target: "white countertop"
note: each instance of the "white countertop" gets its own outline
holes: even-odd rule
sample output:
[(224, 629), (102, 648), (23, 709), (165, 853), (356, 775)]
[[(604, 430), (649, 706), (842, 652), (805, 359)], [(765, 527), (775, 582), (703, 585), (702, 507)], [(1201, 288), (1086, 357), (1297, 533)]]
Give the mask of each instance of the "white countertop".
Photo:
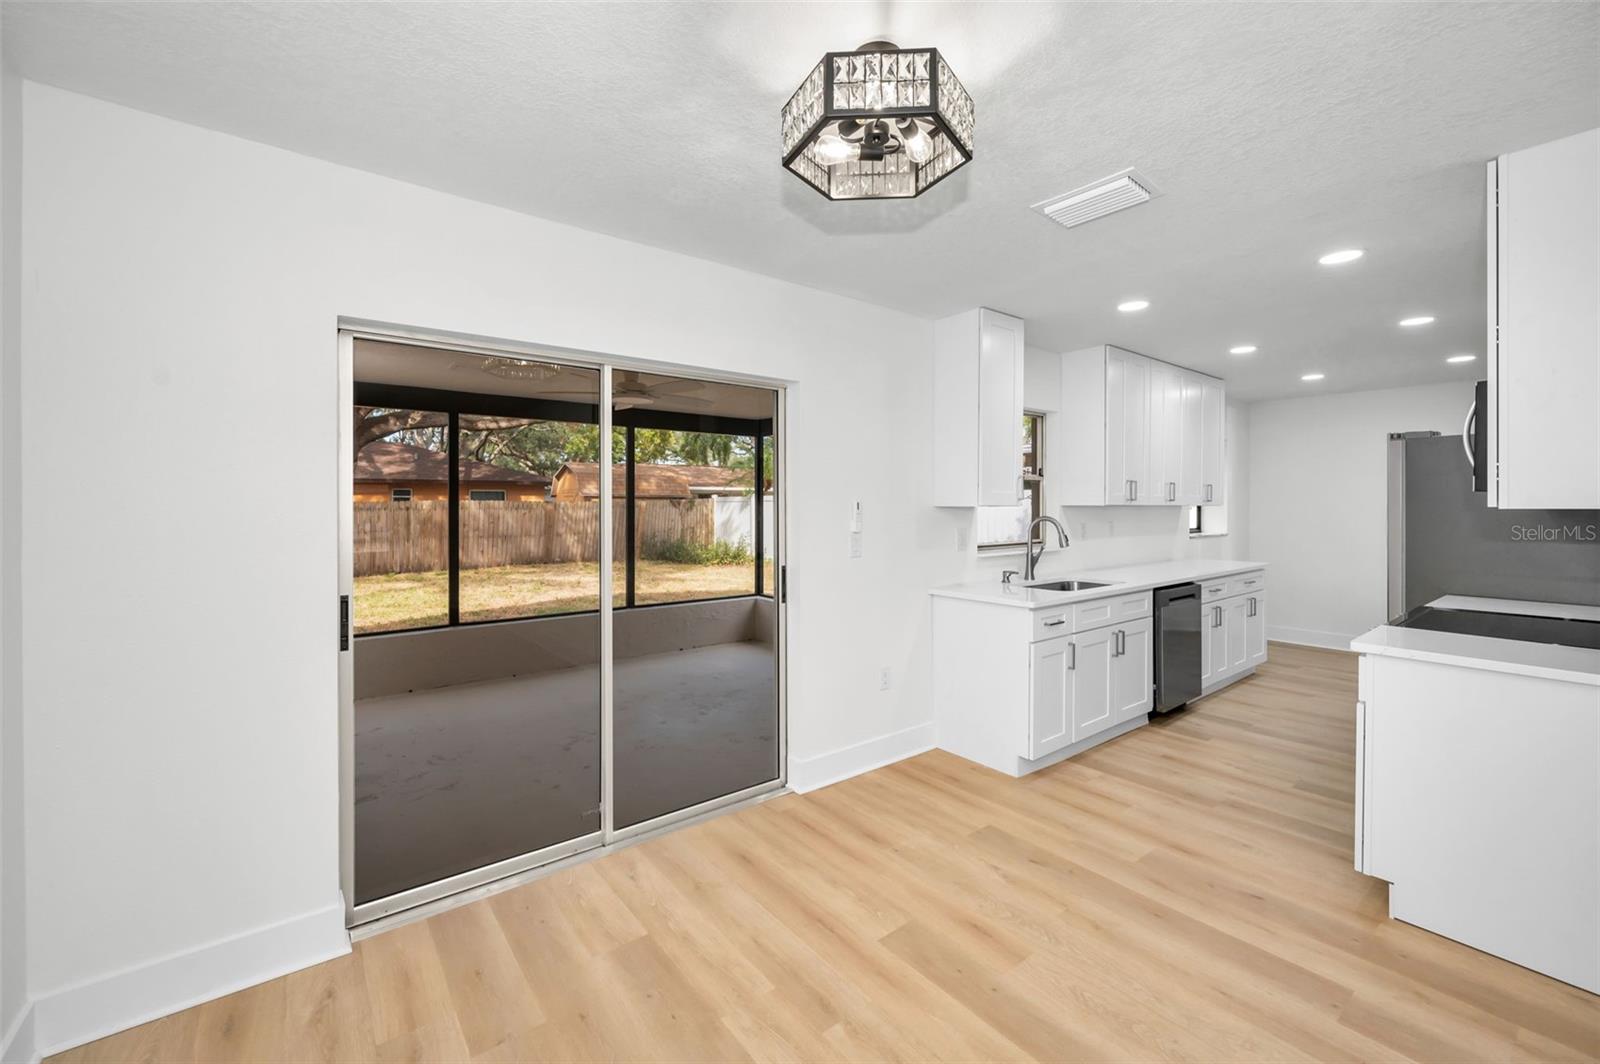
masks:
[(1049, 591), (1025, 586), (1019, 576), (1013, 577), (1010, 585), (1002, 584), (998, 578), (943, 586), (930, 590), (932, 595), (1029, 609), (1044, 608), (1180, 583), (1201, 581), (1265, 569), (1265, 564), (1259, 562), (1194, 559), (1072, 571), (1035, 577), (1035, 583), (1069, 579), (1095, 581), (1108, 586), (1073, 592)]
[[(1350, 643), (1352, 651), (1507, 673), (1526, 675), (1600, 687), (1600, 650), (1383, 625), (1358, 637)], [(1600, 619), (1600, 610), (1593, 607), (1462, 596), (1446, 596), (1429, 603), (1431, 607), (1573, 618), (1588, 620)]]

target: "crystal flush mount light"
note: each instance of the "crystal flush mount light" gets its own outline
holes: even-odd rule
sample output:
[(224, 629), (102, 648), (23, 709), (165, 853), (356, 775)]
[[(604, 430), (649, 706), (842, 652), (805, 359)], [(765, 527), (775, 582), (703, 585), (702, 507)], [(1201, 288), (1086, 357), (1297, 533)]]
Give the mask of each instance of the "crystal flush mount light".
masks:
[(970, 96), (936, 49), (903, 49), (884, 41), (873, 41), (852, 52), (830, 52), (815, 66), (781, 111), (783, 165), (830, 200), (915, 198), (970, 160), (973, 154), (974, 107)]

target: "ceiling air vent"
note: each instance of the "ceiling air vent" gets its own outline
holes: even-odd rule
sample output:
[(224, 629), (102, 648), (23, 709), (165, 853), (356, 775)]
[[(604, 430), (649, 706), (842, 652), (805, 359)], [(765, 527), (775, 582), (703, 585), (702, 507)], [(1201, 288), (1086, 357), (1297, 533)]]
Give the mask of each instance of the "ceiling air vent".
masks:
[(1148, 181), (1131, 168), (1109, 177), (1033, 205), (1033, 209), (1065, 227), (1071, 228), (1145, 202), (1160, 194)]

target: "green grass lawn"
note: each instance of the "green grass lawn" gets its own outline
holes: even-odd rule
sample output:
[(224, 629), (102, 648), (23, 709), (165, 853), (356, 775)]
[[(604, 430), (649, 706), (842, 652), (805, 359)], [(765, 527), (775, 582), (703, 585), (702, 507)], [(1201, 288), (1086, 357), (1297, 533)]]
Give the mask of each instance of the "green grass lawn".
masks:
[[(462, 570), (460, 578), (460, 620), (480, 621), (590, 610), (597, 608), (599, 564), (576, 562)], [(354, 580), (354, 621), (357, 634), (446, 624), (447, 616), (448, 577), (446, 571), (362, 576)], [(754, 577), (752, 565), (698, 565), (639, 560), (636, 572), (636, 603), (643, 604), (754, 593)], [(623, 566), (615, 566), (616, 605), (623, 605)]]

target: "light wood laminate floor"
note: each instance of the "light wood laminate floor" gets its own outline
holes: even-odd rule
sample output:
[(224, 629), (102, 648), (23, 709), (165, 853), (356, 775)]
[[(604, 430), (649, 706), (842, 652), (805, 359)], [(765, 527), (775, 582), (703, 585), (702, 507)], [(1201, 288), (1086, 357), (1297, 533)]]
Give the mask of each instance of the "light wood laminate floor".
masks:
[(686, 829), (358, 943), (353, 954), (65, 1053), (56, 1061), (655, 1060), (1586, 1060), (1600, 1055), (1600, 998), (1386, 917), (1386, 886), (1352, 870), (1354, 657), (1275, 644), (1259, 674), (1192, 708), (1019, 782), (936, 751), (804, 796), (793, 795)]

